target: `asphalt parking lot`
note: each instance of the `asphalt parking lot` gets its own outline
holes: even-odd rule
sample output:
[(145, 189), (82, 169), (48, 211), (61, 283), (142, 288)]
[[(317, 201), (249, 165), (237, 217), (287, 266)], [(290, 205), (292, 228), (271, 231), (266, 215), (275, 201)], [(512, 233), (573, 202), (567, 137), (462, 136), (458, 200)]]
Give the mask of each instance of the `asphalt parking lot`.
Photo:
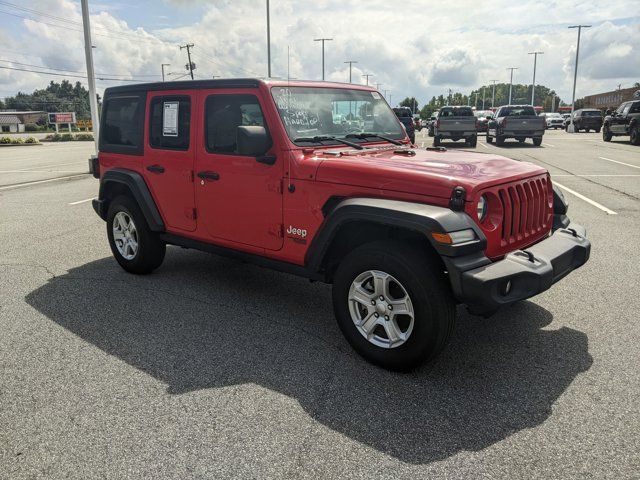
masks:
[[(97, 193), (97, 181), (85, 173), (92, 142), (0, 148), (0, 478), (537, 478), (640, 478), (640, 323), (640, 260), (640, 149), (623, 139), (604, 144), (599, 134), (570, 134), (548, 131), (541, 147), (511, 143), (497, 148), (480, 137), (475, 151), (537, 163), (550, 169), (554, 181), (565, 189), (572, 220), (585, 225), (593, 245), (591, 261), (549, 291), (484, 319), (459, 309), (457, 326), (451, 343), (437, 361), (411, 374), (394, 374), (372, 366), (354, 354), (334, 323), (328, 286), (203, 253), (170, 247), (164, 265), (152, 275), (137, 278), (122, 271), (110, 254), (103, 223), (93, 211), (89, 200)], [(417, 135), (417, 145), (431, 145), (425, 130)]]

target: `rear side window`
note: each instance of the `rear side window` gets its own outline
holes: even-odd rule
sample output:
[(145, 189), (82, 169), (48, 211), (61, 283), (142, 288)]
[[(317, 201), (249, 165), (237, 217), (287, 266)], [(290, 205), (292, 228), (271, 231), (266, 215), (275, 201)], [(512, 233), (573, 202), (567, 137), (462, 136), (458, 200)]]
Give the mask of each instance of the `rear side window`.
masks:
[(519, 106), (517, 107), (506, 107), (501, 110), (501, 116), (515, 117), (516, 116), (536, 116), (534, 108), (529, 106)]
[(150, 108), (149, 129), (149, 143), (151, 147), (160, 149), (183, 150), (189, 150), (190, 133), (191, 101), (189, 97), (183, 96), (165, 96), (161, 97), (154, 97), (151, 102)]
[(464, 116), (469, 116), (469, 117), (473, 116), (473, 110), (469, 107), (451, 107), (449, 108), (441, 109), (440, 113), (440, 117), (448, 117), (457, 116), (455, 117)]
[(586, 110), (588, 111), (583, 111), (581, 115), (585, 117), (601, 117), (601, 113), (600, 111), (590, 110), (592, 111)]
[(100, 150), (107, 152), (142, 155), (142, 145), (145, 95), (133, 95), (128, 96), (112, 97), (107, 99), (104, 106), (102, 128), (100, 132)]
[(218, 153), (237, 154), (237, 127), (242, 126), (262, 126), (266, 128), (262, 111), (257, 98), (253, 95), (246, 94), (230, 95), (210, 95), (206, 100), (205, 109), (206, 149), (212, 153)]
[(632, 104), (629, 114), (630, 113), (640, 113), (640, 102), (636, 102)]

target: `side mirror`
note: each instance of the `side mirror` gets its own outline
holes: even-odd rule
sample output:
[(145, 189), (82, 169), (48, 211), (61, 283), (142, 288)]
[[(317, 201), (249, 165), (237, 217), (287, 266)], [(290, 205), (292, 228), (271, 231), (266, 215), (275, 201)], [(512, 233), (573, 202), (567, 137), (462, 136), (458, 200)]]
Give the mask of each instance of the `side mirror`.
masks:
[(605, 115), (611, 115), (612, 113), (613, 112), (609, 109), (608, 108), (605, 112)]
[[(265, 128), (261, 126), (239, 126), (237, 129), (237, 154), (258, 157), (257, 160), (261, 162), (271, 145), (271, 140)], [(276, 160), (274, 155), (272, 163), (262, 162), (263, 163), (273, 164)]]

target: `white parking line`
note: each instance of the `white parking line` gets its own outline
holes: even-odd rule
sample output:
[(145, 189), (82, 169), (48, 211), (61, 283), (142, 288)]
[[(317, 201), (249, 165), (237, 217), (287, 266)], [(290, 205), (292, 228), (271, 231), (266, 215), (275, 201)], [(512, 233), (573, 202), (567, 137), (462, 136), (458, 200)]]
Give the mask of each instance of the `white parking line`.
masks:
[(2, 170), (0, 173), (13, 173), (11, 174), (18, 173), (78, 173), (78, 171), (76, 170)]
[(613, 211), (599, 203), (594, 201), (583, 195), (565, 186), (560, 184), (557, 182), (553, 182), (553, 184), (566, 191), (594, 206), (600, 209), (610, 215), (617, 215), (617, 213)]
[(68, 205), (73, 206), (71, 205), (76, 205), (88, 202), (92, 200), (93, 200), (94, 197), (91, 198), (74, 202), (68, 203)]
[(80, 177), (85, 177), (89, 175), (88, 173), (86, 174), (80, 174), (68, 176), (58, 177), (50, 179), (30, 182), (23, 183), (12, 185), (4, 186), (0, 187), (0, 191), (3, 190), (15, 189), (34, 185), (52, 182)]
[(544, 145), (550, 147), (554, 147), (556, 146), (551, 144), (545, 143), (541, 143)]
[(485, 143), (481, 142), (477, 144), (479, 144), (480, 145), (484, 147), (484, 148), (488, 148), (488, 147)]
[(626, 163), (611, 159), (604, 157), (597, 157), (600, 159), (623, 165), (634, 168), (640, 169), (640, 166)]

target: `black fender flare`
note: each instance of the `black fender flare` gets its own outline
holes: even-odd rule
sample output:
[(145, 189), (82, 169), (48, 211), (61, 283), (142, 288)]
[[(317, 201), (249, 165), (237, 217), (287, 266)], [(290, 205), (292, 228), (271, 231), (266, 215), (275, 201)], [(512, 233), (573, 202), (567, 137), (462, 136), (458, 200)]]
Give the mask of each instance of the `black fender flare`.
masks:
[(106, 220), (109, 199), (107, 196), (109, 186), (115, 183), (124, 184), (131, 192), (146, 219), (149, 228), (153, 231), (159, 232), (165, 230), (165, 225), (149, 189), (143, 177), (137, 172), (130, 170), (117, 168), (108, 170), (104, 173), (101, 179), (98, 199), (94, 203), (94, 208), (100, 217)]
[[(486, 238), (480, 228), (466, 213), (443, 207), (411, 202), (372, 198), (350, 198), (338, 202), (325, 215), (325, 219), (312, 241), (305, 258), (305, 263), (311, 271), (320, 271), (323, 260), (333, 240), (341, 227), (350, 222), (364, 221), (383, 225), (403, 228), (423, 234), (440, 256), (457, 256), (482, 251), (486, 248)], [(430, 234), (451, 232), (472, 229), (476, 232), (476, 240), (458, 245), (448, 245), (437, 242)]]

